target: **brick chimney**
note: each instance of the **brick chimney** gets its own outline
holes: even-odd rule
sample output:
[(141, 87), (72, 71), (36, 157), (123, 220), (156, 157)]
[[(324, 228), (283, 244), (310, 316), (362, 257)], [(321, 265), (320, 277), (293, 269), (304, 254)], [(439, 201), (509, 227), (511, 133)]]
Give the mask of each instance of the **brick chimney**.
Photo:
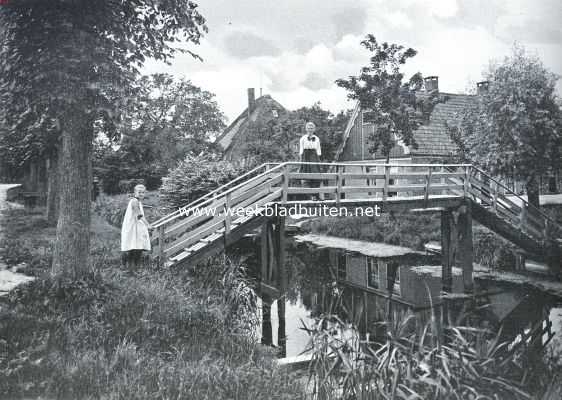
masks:
[(428, 92), (434, 91), (439, 91), (438, 78), (438, 76), (429, 76), (424, 78), (425, 91)]
[(480, 95), (481, 95), (488, 92), (489, 86), (490, 81), (480, 81), (482, 82), (477, 82), (477, 94)]
[(248, 119), (255, 108), (255, 102), (256, 104), (255, 95), (255, 89), (253, 88), (248, 88)]

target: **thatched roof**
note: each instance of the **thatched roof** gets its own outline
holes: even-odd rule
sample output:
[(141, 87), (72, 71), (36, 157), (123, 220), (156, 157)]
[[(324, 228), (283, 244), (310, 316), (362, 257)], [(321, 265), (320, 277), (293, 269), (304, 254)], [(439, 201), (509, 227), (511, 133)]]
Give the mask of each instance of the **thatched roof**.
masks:
[(244, 156), (243, 152), (244, 146), (247, 136), (250, 123), (255, 123), (259, 121), (266, 122), (281, 115), (286, 112), (286, 109), (269, 95), (263, 95), (257, 99), (248, 119), (248, 107), (229, 125), (217, 139), (217, 143), (221, 146), (225, 153), (225, 159), (232, 159), (237, 158), (240, 156)]

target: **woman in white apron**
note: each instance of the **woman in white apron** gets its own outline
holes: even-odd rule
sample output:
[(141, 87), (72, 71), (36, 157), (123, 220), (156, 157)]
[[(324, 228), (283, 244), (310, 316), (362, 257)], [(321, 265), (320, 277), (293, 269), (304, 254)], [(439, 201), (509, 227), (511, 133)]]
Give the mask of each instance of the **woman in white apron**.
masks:
[(125, 252), (125, 256), (127, 266), (130, 271), (136, 270), (141, 264), (143, 255), (143, 251), (150, 251), (151, 247), (149, 231), (151, 227), (145, 217), (142, 204), (146, 189), (144, 185), (137, 185), (134, 189), (134, 196), (129, 202), (123, 220), (121, 234), (121, 251)]
[[(309, 121), (305, 125), (306, 134), (301, 137), (299, 144), (300, 161), (307, 163), (319, 163), (321, 155), (321, 145), (319, 137), (314, 134), (316, 127), (314, 123)], [(322, 172), (318, 164), (301, 164), (299, 172), (302, 173), (318, 173)], [(316, 188), (320, 187), (320, 181), (316, 180), (302, 180), (301, 183), (303, 187)], [(313, 199), (317, 199), (317, 197), (313, 195)]]

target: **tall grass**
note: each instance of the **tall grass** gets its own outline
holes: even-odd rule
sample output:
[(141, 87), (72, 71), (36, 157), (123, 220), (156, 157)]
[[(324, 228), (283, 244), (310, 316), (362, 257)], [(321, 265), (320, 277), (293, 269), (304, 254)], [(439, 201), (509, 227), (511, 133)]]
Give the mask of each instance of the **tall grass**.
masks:
[[(115, 244), (118, 231), (96, 216), (97, 221), (92, 228), (94, 269), (91, 274), (73, 282), (51, 279), (45, 272), (50, 267), (48, 262), (37, 263), (36, 274), (39, 278), (12, 291), (0, 304), (0, 398), (121, 399), (153, 400), (167, 399), (303, 399), (303, 392), (290, 374), (276, 367), (273, 351), (259, 345), (253, 334), (256, 315), (254, 304), (255, 297), (243, 275), (243, 266), (222, 258), (217, 258), (194, 269), (159, 270), (156, 266), (149, 266), (135, 276), (128, 276), (120, 270), (118, 249)], [(18, 244), (17, 258), (40, 257), (33, 247), (36, 243), (53, 240), (54, 230), (20, 213), (7, 216), (17, 222)]]
[[(550, 383), (549, 391), (554, 391), (552, 378), (557, 372), (533, 363), (521, 351), (509, 352), (507, 343), (500, 343), (500, 332), (496, 333), (483, 329), (451, 324), (441, 325), (439, 316), (432, 312), (430, 320), (423, 325), (414, 313), (403, 316), (396, 315), (386, 323), (386, 337), (376, 341), (362, 340), (350, 324), (345, 322), (336, 315), (327, 314), (317, 319), (313, 325), (304, 328), (311, 334), (307, 351), (313, 352), (309, 370), (309, 388), (313, 398), (322, 400), (335, 399), (424, 399), (533, 399), (544, 392)], [(530, 374), (531, 367), (536, 370)]]

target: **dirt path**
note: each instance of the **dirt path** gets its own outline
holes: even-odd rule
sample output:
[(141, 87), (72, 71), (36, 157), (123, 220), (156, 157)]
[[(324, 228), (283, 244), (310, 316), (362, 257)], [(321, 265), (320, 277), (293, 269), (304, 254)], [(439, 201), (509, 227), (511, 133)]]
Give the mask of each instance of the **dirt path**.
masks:
[[(25, 275), (14, 272), (8, 269), (6, 264), (0, 260), (0, 296), (2, 296), (20, 284), (35, 279)], [(19, 185), (7, 184), (0, 184), (0, 247), (3, 236), (3, 231), (5, 228), (2, 224), (2, 214), (4, 211), (12, 206), (12, 205), (6, 201), (8, 189)]]

